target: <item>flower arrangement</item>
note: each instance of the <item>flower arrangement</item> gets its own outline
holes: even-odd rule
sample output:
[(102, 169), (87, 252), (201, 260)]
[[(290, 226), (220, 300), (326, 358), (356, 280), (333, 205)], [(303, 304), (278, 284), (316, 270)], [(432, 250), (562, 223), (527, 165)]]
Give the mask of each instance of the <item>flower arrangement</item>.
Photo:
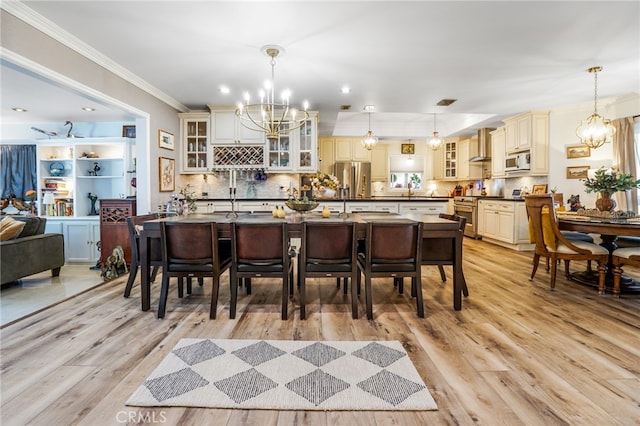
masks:
[(339, 181), (336, 176), (324, 173), (319, 173), (312, 179), (311, 183), (314, 191), (322, 191), (328, 188), (335, 191), (339, 188)]
[(182, 199), (186, 201), (188, 205), (189, 212), (194, 212), (197, 210), (196, 199), (196, 194), (195, 190), (192, 185), (189, 183), (180, 189), (179, 193)]
[(595, 192), (612, 194), (616, 192), (621, 192), (636, 188), (640, 188), (640, 180), (635, 180), (630, 174), (621, 173), (618, 171), (602, 167), (595, 171), (593, 178), (587, 178), (584, 183), (587, 193)]

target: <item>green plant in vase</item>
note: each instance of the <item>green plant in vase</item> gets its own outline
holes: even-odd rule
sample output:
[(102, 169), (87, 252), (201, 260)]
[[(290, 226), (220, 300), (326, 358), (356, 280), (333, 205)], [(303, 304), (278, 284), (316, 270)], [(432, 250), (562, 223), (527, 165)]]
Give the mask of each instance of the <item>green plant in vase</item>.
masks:
[(611, 199), (611, 195), (617, 192), (622, 192), (634, 189), (640, 188), (640, 179), (636, 180), (633, 176), (611, 169), (607, 169), (602, 167), (595, 171), (593, 178), (587, 178), (584, 183), (587, 193), (597, 193), (601, 196), (596, 201), (596, 208), (601, 211), (612, 211), (616, 206), (615, 200)]

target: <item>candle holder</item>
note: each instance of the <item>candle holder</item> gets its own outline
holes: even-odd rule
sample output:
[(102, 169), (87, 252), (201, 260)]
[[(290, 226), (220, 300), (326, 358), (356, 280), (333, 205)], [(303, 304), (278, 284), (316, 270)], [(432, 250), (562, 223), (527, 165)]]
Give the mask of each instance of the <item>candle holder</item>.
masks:
[(343, 211), (337, 215), (340, 218), (347, 218), (350, 216), (349, 215), (346, 211), (346, 195), (349, 189), (345, 187), (341, 187), (339, 188), (341, 197), (343, 202)]

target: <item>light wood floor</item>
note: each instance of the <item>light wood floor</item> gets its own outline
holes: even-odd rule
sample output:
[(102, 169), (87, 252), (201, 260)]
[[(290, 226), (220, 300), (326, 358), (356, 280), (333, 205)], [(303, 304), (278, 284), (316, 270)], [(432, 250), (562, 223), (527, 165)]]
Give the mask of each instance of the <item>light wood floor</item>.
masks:
[[(210, 282), (186, 299), (178, 299), (175, 289), (170, 295), (166, 319), (156, 320), (158, 284), (153, 285), (152, 312), (141, 312), (137, 285), (129, 299), (122, 298), (125, 278), (118, 279), (1, 329), (2, 425), (115, 425), (119, 424), (242, 425), (440, 425), (444, 424), (525, 425), (638, 425), (640, 416), (640, 297), (599, 297), (595, 290), (567, 281), (560, 272), (555, 293), (548, 290), (548, 276), (542, 267), (533, 283), (528, 280), (532, 253), (518, 253), (478, 241), (465, 239), (465, 272), (470, 292), (459, 313), (452, 310), (451, 277), (443, 286), (435, 267), (422, 268), (426, 318), (416, 318), (414, 301), (395, 293), (390, 281), (374, 281), (375, 321), (366, 321), (361, 299), (359, 320), (351, 320), (349, 301), (332, 281), (313, 281), (308, 287), (307, 320), (301, 321), (295, 308), (298, 298), (291, 299), (289, 321), (280, 320), (278, 286), (255, 282), (252, 296), (241, 296), (237, 320), (228, 320), (228, 279), (225, 273), (217, 321), (208, 319)], [(329, 340), (401, 340), (440, 408), (431, 412), (320, 412), (127, 407), (124, 402), (180, 338), (188, 337)]]

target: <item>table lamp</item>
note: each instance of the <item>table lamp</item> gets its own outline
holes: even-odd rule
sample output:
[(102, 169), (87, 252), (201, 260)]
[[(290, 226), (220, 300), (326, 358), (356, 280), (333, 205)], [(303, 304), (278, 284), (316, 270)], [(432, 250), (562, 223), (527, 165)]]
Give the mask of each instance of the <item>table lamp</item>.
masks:
[(55, 201), (53, 193), (49, 192), (47, 192), (46, 194), (45, 192), (43, 199), (43, 203), (46, 207), (46, 215), (49, 216), (54, 216), (54, 207)]

